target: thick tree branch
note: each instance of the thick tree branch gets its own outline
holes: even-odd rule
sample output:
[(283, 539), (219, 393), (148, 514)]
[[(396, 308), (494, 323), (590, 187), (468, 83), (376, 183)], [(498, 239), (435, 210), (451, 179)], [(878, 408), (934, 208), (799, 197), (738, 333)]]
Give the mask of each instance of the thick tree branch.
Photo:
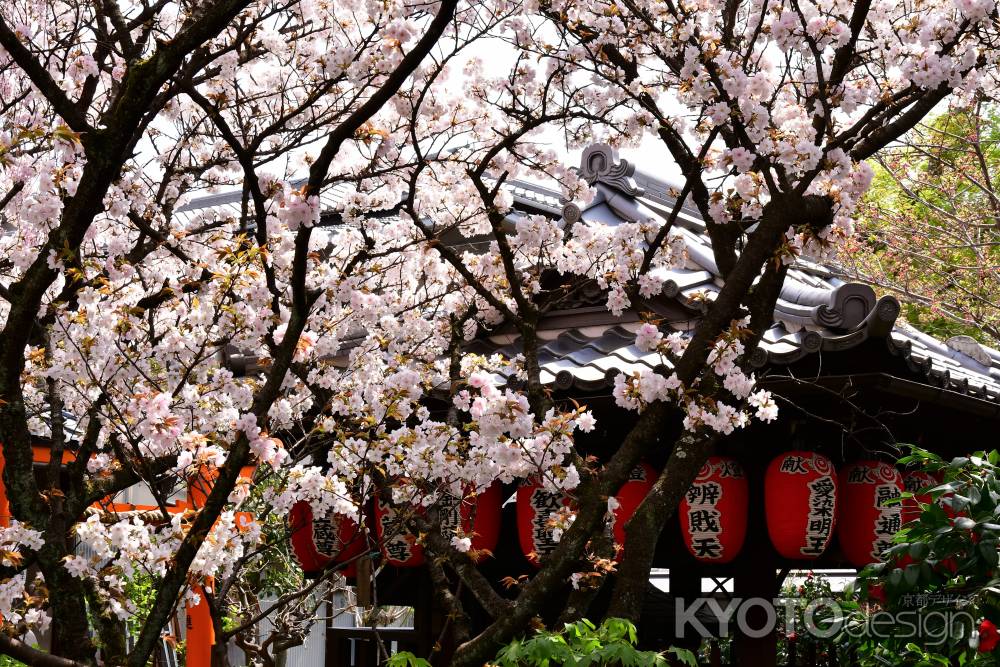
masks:
[(19, 640), (12, 638), (0, 633), (0, 654), (12, 657), (34, 667), (83, 667), (81, 663), (36, 649)]

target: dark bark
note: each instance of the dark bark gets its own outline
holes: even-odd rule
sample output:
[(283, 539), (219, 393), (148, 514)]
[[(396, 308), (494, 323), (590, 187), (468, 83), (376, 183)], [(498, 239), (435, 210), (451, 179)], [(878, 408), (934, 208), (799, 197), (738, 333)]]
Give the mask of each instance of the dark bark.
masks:
[(425, 534), (425, 542), (429, 552), (438, 558), (444, 559), (448, 565), (459, 577), (485, 611), (494, 618), (499, 618), (510, 611), (512, 603), (500, 595), (467, 555), (459, 553), (452, 549), (445, 538), (427, 522), (417, 521), (421, 532)]
[(936, 88), (924, 92), (920, 98), (894, 120), (876, 129), (857, 141), (850, 150), (850, 155), (853, 160), (861, 161), (870, 158), (874, 154), (900, 137), (917, 125), (928, 113), (951, 93), (951, 89), (946, 84), (942, 84)]
[[(560, 624), (575, 622), (587, 616), (589, 608), (608, 581), (607, 572), (591, 572), (597, 576), (589, 577), (586, 582), (581, 582), (580, 587), (570, 593), (558, 620)], [(613, 559), (615, 553), (613, 536), (609, 530), (605, 529), (591, 541), (591, 550), (594, 555), (602, 559)]]
[(125, 623), (113, 615), (104, 603), (104, 597), (94, 584), (88, 582), (87, 589), (87, 599), (100, 641), (102, 659), (105, 664), (113, 667), (124, 663), (127, 652)]
[(476, 637), (458, 647), (452, 662), (453, 667), (478, 667), (495, 656), (496, 650), (516, 634), (523, 631), (537, 612), (564, 583), (577, 566), (581, 554), (593, 535), (602, 528), (607, 496), (613, 494), (624, 482), (647, 448), (660, 438), (663, 422), (672, 407), (661, 402), (652, 405), (641, 415), (615, 454), (600, 474), (589, 477), (582, 482), (578, 494), (578, 510), (576, 518), (542, 568), (522, 589), (509, 613), (499, 618)]
[(79, 663), (56, 655), (40, 651), (16, 639), (11, 638), (4, 634), (0, 633), (0, 654), (10, 656), (27, 664), (39, 667), (79, 667)]
[[(50, 591), (54, 653), (88, 664), (94, 661), (94, 647), (90, 640), (84, 586), (61, 566), (63, 557), (71, 553), (68, 535), (72, 524), (82, 510), (80, 498), (55, 492), (43, 496), (34, 478), (31, 442), (20, 379), (24, 366), (24, 348), (38, 334), (36, 317), (44, 294), (58, 276), (57, 270), (47, 265), (50, 250), (72, 262), (94, 218), (102, 209), (104, 196), (130, 155), (138, 127), (162, 85), (175, 73), (189, 53), (222, 30), (246, 3), (231, 0), (213, 5), (195, 21), (186, 23), (176, 38), (127, 73), (121, 90), (101, 130), (91, 130), (83, 118), (83, 112), (73, 105), (0, 18), (0, 42), (71, 128), (84, 133), (81, 138), (87, 159), (75, 196), (66, 199), (60, 222), (22, 277), (9, 287), (10, 310), (0, 338), (0, 433), (4, 433), (3, 450), (6, 461), (4, 481), (8, 488), (13, 516), (43, 531), (45, 545), (36, 558)], [(67, 275), (67, 290), (80, 282)]]
[[(442, 636), (450, 630), (453, 639), (457, 642), (463, 642), (467, 640), (470, 634), (469, 625), (469, 618), (464, 609), (458, 593), (462, 590), (460, 585), (454, 594), (451, 589), (451, 585), (441, 565), (437, 560), (433, 558), (427, 562), (428, 571), (432, 580), (434, 593), (440, 605), (447, 613), (447, 623), (442, 632)], [(441, 644), (440, 640), (436, 643)]]
[(215, 638), (215, 642), (211, 648), (211, 667), (229, 667), (228, 652), (228, 643), (224, 638), (224, 627), (223, 620), (227, 609), (226, 600), (207, 593), (203, 588), (201, 593), (206, 596), (209, 607)]
[[(551, 593), (559, 587), (572, 572), (587, 543), (601, 526), (607, 495), (613, 495), (650, 446), (656, 442), (674, 406), (658, 401), (645, 410), (603, 471), (581, 483), (578, 500), (579, 508), (576, 519), (546, 564), (522, 590), (509, 614), (497, 620), (478, 636), (458, 648), (453, 663), (456, 667), (478, 665), (490, 659), (499, 646), (524, 628)], [(714, 303), (701, 321), (683, 356), (676, 365), (677, 376), (688, 387), (703, 372), (708, 354), (716, 339), (738, 315), (743, 301), (765, 263), (772, 260), (784, 232), (792, 224), (808, 223), (811, 216), (821, 211), (805, 198), (788, 199), (777, 197), (769, 204), (761, 221)], [(671, 493), (683, 493), (699, 469), (683, 462), (687, 457), (684, 451), (679, 457), (676, 448), (667, 467), (674, 469), (672, 481), (680, 490)]]

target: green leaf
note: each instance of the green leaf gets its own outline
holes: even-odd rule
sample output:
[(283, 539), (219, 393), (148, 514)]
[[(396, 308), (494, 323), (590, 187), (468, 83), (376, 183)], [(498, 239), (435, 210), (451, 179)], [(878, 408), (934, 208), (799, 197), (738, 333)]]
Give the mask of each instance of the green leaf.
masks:
[(666, 652), (674, 655), (677, 660), (690, 667), (697, 667), (697, 660), (695, 654), (689, 650), (675, 647), (670, 647)]
[(408, 651), (405, 651), (394, 654), (386, 663), (387, 667), (431, 667), (431, 664), (426, 659), (420, 658)]

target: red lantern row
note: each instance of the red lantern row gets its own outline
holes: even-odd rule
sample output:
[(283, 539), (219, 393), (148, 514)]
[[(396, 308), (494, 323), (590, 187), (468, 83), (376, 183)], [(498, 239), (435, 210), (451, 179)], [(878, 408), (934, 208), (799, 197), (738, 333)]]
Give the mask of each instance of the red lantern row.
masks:
[[(768, 467), (765, 480), (765, 509), (768, 534), (777, 552), (787, 559), (816, 560), (827, 550), (836, 528), (843, 553), (858, 568), (876, 560), (902, 525), (919, 517), (919, 503), (928, 501), (921, 495), (902, 504), (891, 502), (905, 491), (913, 493), (936, 483), (927, 473), (911, 472), (904, 477), (890, 464), (866, 460), (846, 466), (839, 475), (829, 458), (811, 451), (790, 451), (775, 458)], [(682, 500), (679, 510), (682, 538), (690, 554), (702, 562), (729, 563), (739, 554), (746, 536), (749, 497), (747, 478), (740, 463), (731, 457), (710, 456)], [(353, 521), (340, 516), (315, 518), (307, 502), (295, 504), (290, 518), (293, 547), (306, 575), (321, 573), (331, 562), (345, 562), (357, 558), (367, 547), (367, 540)], [(549, 524), (550, 515), (572, 504), (568, 494), (547, 491), (536, 481), (528, 481), (517, 490), (518, 537), (523, 552), (535, 566), (556, 547)], [(462, 532), (472, 535), (471, 553), (479, 557), (495, 548), (499, 535), (502, 492), (498, 483), (476, 496), (452, 503), (441, 525), (448, 535), (461, 524)], [(414, 536), (400, 526), (396, 509), (379, 501), (375, 503), (375, 532), (387, 562), (398, 567), (417, 567), (424, 563), (423, 549)], [(658, 472), (644, 462), (637, 467), (618, 493), (613, 534), (620, 558), (625, 539), (625, 526), (652, 486)], [(353, 573), (353, 565), (344, 571), (350, 577)]]
[[(292, 548), (306, 576), (317, 576), (332, 563), (351, 563), (343, 569), (344, 576), (354, 576), (356, 572), (354, 561), (367, 549), (367, 539), (355, 522), (348, 517), (337, 515), (314, 517), (309, 502), (301, 501), (293, 506), (289, 516)], [(449, 497), (453, 501), (438, 503), (446, 512), (442, 522), (442, 530), (448, 535), (461, 523), (463, 533), (472, 535), (470, 552), (477, 560), (495, 548), (499, 535), (502, 494), (501, 486), (497, 482), (483, 492), (465, 500)], [(414, 536), (400, 525), (396, 509), (380, 500), (375, 503), (375, 521), (376, 533), (384, 558), (391, 564), (398, 567), (417, 567), (424, 563), (423, 549)]]
[[(843, 553), (852, 564), (861, 567), (877, 560), (904, 522), (919, 517), (919, 502), (926, 502), (926, 498), (919, 497), (903, 505), (896, 502), (904, 490), (904, 478), (892, 465), (875, 461), (862, 461), (845, 467), (838, 476), (832, 461), (823, 455), (806, 451), (791, 451), (778, 456), (768, 467), (765, 480), (765, 511), (769, 536), (777, 552), (786, 558), (808, 560), (819, 558), (827, 550), (836, 528)], [(747, 483), (737, 461), (723, 457), (711, 457), (702, 469), (681, 504), (681, 529), (685, 544), (694, 557), (705, 562), (727, 563), (738, 554), (745, 536), (747, 516)], [(923, 473), (910, 473), (906, 479), (906, 490), (913, 492), (936, 483), (932, 476)]]
[(927, 503), (930, 497), (918, 495), (901, 503), (895, 502), (904, 491), (913, 493), (937, 483), (933, 476), (916, 471), (902, 475), (891, 465), (876, 461), (862, 461), (847, 466), (837, 475), (830, 460), (814, 452), (794, 451), (778, 456), (769, 467), (766, 478), (765, 501), (769, 535), (777, 551), (784, 557), (794, 559), (816, 559), (827, 549), (836, 528), (841, 548), (848, 561), (860, 568), (877, 560), (902, 525), (919, 517), (919, 503)]
[[(494, 483), (484, 491), (470, 498), (460, 499), (445, 495), (437, 505), (444, 513), (441, 523), (442, 532), (450, 536), (460, 524), (464, 534), (472, 535), (470, 553), (476, 561), (495, 548), (499, 537), (502, 499), (502, 491), (500, 483)], [(399, 516), (395, 508), (378, 499), (375, 504), (375, 525), (384, 556), (389, 564), (399, 567), (418, 567), (424, 563), (423, 548), (413, 535), (399, 525)]]
[(860, 568), (877, 560), (903, 523), (902, 506), (889, 502), (902, 496), (903, 478), (892, 465), (876, 461), (862, 461), (847, 466), (837, 474), (831, 461), (820, 454), (804, 451), (792, 451), (777, 457), (768, 468), (765, 484), (765, 505), (769, 536), (778, 553), (789, 559), (816, 559), (824, 553), (836, 528), (841, 548), (848, 561)]

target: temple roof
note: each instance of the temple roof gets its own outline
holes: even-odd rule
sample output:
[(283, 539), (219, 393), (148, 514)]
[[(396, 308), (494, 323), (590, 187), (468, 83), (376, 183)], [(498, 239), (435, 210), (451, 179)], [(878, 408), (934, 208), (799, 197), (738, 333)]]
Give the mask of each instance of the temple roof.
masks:
[[(750, 360), (755, 368), (787, 365), (813, 355), (845, 352), (871, 339), (885, 340), (888, 355), (900, 356), (923, 383), (1000, 405), (1000, 352), (964, 335), (943, 341), (921, 332), (899, 320), (900, 302), (893, 296), (878, 297), (870, 286), (845, 279), (846, 275), (838, 266), (802, 256), (790, 267), (774, 311), (774, 321)], [(543, 382), (561, 389), (597, 390), (612, 382), (616, 374), (665, 369), (659, 354), (643, 352), (634, 345), (635, 332), (643, 321), (634, 308), (615, 318), (603, 304), (604, 295), (591, 289), (566, 309), (547, 313), (539, 324), (539, 337), (545, 341), (539, 352)], [(584, 150), (580, 172), (598, 193), (585, 207), (561, 199), (559, 191), (523, 181), (510, 181), (503, 186), (514, 196), (515, 216), (525, 213), (543, 213), (559, 219), (564, 228), (582, 220), (616, 225), (648, 218), (665, 219), (676, 204), (675, 195), (681, 188), (640, 170), (607, 145), (595, 144)], [(692, 333), (706, 307), (724, 285), (704, 223), (696, 209), (685, 202), (672, 229), (684, 237), (687, 259), (683, 268), (659, 268), (654, 275), (663, 281), (663, 294), (642, 306), (660, 316), (663, 328)], [(240, 216), (240, 192), (212, 196), (191, 202), (176, 212), (190, 222)], [(483, 335), (469, 346), (471, 351), (514, 356), (522, 350), (515, 331), (502, 329)], [(346, 186), (333, 185), (320, 197), (326, 211), (334, 207), (348, 191)]]
[[(885, 340), (888, 354), (898, 356), (929, 385), (1000, 404), (1000, 351), (984, 346), (968, 336), (959, 336), (943, 341), (923, 333), (898, 319), (901, 303), (893, 296), (878, 297), (870, 286), (848, 280), (838, 266), (801, 257), (790, 268), (775, 308), (774, 321), (750, 360), (754, 367), (786, 365), (812, 355), (847, 351), (872, 338)], [(550, 338), (539, 351), (543, 381), (567, 390), (571, 386), (596, 389), (620, 371), (629, 374), (638, 370), (662, 370), (660, 355), (644, 352), (634, 345), (634, 334), (641, 323), (635, 313), (625, 313), (620, 323), (547, 329), (543, 320), (541, 335)], [(665, 219), (676, 204), (675, 193), (682, 189), (641, 171), (606, 145), (593, 145), (584, 152), (580, 171), (598, 193), (584, 209), (574, 204), (564, 205), (562, 223), (572, 224), (579, 220), (615, 225), (651, 217)], [(686, 242), (687, 262), (683, 268), (659, 269), (655, 275), (664, 282), (663, 294), (692, 314), (686, 319), (671, 319), (664, 325), (682, 331), (693, 331), (699, 316), (724, 285), (705, 226), (696, 209), (685, 203), (673, 227)], [(494, 336), (484, 341), (480, 351), (487, 352), (491, 347), (508, 356), (519, 352), (518, 340)]]

